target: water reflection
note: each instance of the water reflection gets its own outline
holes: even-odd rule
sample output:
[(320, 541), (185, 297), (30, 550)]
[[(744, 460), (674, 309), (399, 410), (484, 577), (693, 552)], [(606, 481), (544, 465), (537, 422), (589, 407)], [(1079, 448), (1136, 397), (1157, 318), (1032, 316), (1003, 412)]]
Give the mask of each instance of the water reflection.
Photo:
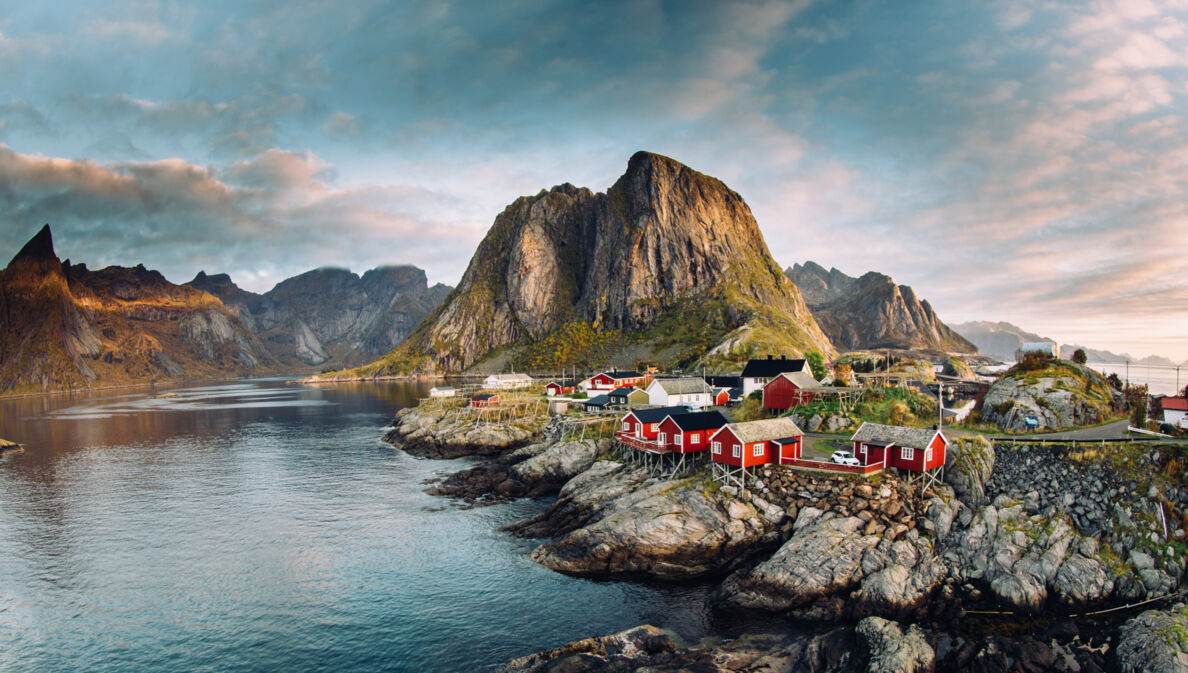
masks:
[(526, 501), (477, 510), (435, 509), (446, 503), (423, 493), (422, 481), (442, 470), (460, 469), (466, 462), (416, 460), (378, 441), (396, 408), (415, 402), (428, 386), (397, 382), (314, 388), (277, 380), (0, 401), (0, 436), (26, 443), (27, 451), (0, 459), (0, 669), (7, 672), (360, 670), (391, 671), (487, 670), (510, 657), (646, 622), (678, 629), (691, 639), (707, 632), (706, 587), (656, 587), (578, 580), (547, 571), (526, 558), (533, 544), (498, 532), (501, 525), (536, 513), (542, 503)]

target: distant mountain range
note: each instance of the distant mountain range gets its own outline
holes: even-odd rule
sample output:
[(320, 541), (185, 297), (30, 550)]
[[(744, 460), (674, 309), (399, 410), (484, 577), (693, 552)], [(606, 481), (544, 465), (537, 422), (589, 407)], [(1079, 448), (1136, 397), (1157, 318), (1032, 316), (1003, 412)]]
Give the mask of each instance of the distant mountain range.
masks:
[(663, 365), (734, 369), (738, 362), (758, 353), (798, 355), (814, 349), (830, 357), (835, 352), (796, 288), (773, 260), (748, 205), (722, 182), (666, 157), (641, 151), (630, 158), (626, 171), (605, 194), (567, 184), (513, 201), (497, 218), (474, 254), (457, 290), (405, 343), (379, 361), (346, 375), (447, 373), (516, 367), (552, 369), (573, 365), (635, 364), (641, 360)]
[[(1008, 362), (1014, 361), (1016, 352), (1024, 343), (1050, 341), (1054, 340), (1025, 330), (1008, 322), (972, 321), (953, 325), (953, 329), (975, 344), (982, 353), (993, 356)], [(1120, 364), (1124, 363), (1175, 366), (1177, 363), (1165, 357), (1155, 355), (1137, 358), (1125, 353), (1121, 354), (1074, 344), (1064, 344), (1060, 346), (1061, 357), (1070, 358), (1077, 349), (1083, 349), (1089, 362), (1109, 364)], [(1188, 366), (1188, 361), (1179, 364)]]
[(0, 392), (32, 392), (136, 383), (182, 378), (210, 378), (303, 371), (316, 364), (358, 364), (389, 350), (410, 333), (451, 291), (445, 286), (427, 287), (424, 272), (414, 267), (382, 267), (358, 276), (346, 270), (320, 269), (284, 281), (264, 296), (241, 290), (224, 274), (200, 274), (189, 284), (177, 285), (142, 265), (132, 268), (114, 266), (93, 272), (84, 265), (60, 261), (54, 249), (52, 233), (48, 225), (42, 228), (0, 273)]
[(804, 265), (796, 264), (784, 271), (800, 290), (818, 322), (836, 347), (845, 350), (875, 349), (884, 348), (970, 353), (977, 350), (976, 346), (941, 321), (927, 300), (921, 300), (909, 285), (896, 285), (889, 276), (872, 271), (856, 279), (834, 268), (828, 270), (809, 260)]
[(280, 358), (294, 358), (308, 365), (347, 365), (361, 363), (387, 352), (403, 341), (448, 295), (453, 288), (439, 283), (429, 288), (424, 270), (413, 266), (388, 266), (370, 270), (359, 276), (345, 269), (321, 268), (284, 280), (267, 293), (257, 294), (242, 290), (225, 274), (208, 275), (202, 271), (186, 285), (214, 294), (263, 339), (268, 349)]

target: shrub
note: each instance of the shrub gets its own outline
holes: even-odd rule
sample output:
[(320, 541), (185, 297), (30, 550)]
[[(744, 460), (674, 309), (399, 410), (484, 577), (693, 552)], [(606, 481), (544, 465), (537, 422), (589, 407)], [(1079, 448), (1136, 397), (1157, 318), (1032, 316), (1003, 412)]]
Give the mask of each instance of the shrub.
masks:
[(1074, 351), (1072, 356), (1072, 360), (1076, 363), (1081, 365), (1085, 365), (1087, 361), (1087, 357), (1085, 351), (1079, 348)]

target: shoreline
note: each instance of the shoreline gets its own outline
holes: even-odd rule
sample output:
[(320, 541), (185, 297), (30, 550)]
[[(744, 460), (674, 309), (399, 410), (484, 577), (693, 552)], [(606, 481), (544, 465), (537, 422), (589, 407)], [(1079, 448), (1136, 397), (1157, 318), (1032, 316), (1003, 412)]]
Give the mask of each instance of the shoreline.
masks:
[[(1021, 503), (1004, 494), (1018, 483), (1010, 481), (988, 494), (994, 463), (965, 465), (961, 494), (950, 483), (913, 501), (891, 477), (872, 493), (865, 482), (813, 477), (789, 470), (765, 471), (763, 488), (751, 493), (710, 491), (698, 475), (664, 482), (646, 478), (617, 461), (608, 441), (565, 441), (564, 421), (553, 421), (515, 446), (485, 447), (470, 454), (482, 458), (476, 465), (443, 478), (426, 491), (467, 507), (556, 493), (556, 500), (541, 514), (503, 529), (508, 533), (542, 542), (529, 557), (546, 567), (570, 575), (629, 582), (718, 583), (708, 608), (781, 623), (833, 623), (850, 635), (866, 619), (897, 620), (924, 626), (928, 641), (960, 639), (966, 648), (1049, 648), (1031, 631), (1043, 624), (1062, 632), (1109, 630), (1107, 643), (1114, 643), (1139, 610), (1163, 607), (1185, 597), (1178, 584), (1182, 566), (1166, 565), (1173, 578), (1162, 574), (1163, 559), (1148, 573), (1141, 552), (1120, 560), (1118, 581), (1102, 575), (1105, 543), (1083, 535), (1074, 520), (1061, 519), (1060, 501), (1046, 491)], [(1051, 558), (1066, 571), (1032, 588), (1026, 577), (1033, 570), (1001, 569), (983, 578), (977, 558), (1009, 558), (1022, 569), (1034, 559)], [(438, 426), (413, 408), (401, 410), (386, 441), (416, 456), (424, 449), (400, 441), (406, 423), (419, 424), (417, 442), (450, 441), (445, 434), (426, 439)], [(1098, 647), (1074, 638), (1063, 644), (1066, 656), (1089, 662)], [(578, 640), (551, 654), (569, 657), (579, 645), (618, 635)], [(666, 649), (666, 656), (702, 656), (705, 648)], [(1050, 456), (1038, 471), (1067, 468)], [(1034, 540), (1019, 531), (1052, 529)], [(987, 543), (981, 530), (989, 523), (995, 537)], [(900, 517), (897, 497), (912, 506)], [(1016, 634), (1005, 640), (996, 634), (1006, 629)], [(1123, 541), (1122, 555), (1138, 547)], [(935, 649), (938, 658), (958, 655)], [(818, 498), (801, 497), (822, 488)], [(552, 659), (538, 652), (537, 663)], [(883, 507), (892, 517), (879, 520)], [(665, 521), (675, 512), (680, 523)], [(720, 531), (736, 528), (734, 538)]]

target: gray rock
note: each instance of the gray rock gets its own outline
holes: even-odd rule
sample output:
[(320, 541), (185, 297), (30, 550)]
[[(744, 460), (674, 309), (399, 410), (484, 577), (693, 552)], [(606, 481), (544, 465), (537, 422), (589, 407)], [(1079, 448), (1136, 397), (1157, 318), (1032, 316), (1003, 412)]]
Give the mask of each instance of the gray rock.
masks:
[(1123, 673), (1165, 673), (1182, 672), (1188, 670), (1188, 613), (1182, 608), (1171, 611), (1149, 610), (1122, 624), (1112, 653), (1119, 671)]
[(867, 673), (921, 673), (934, 671), (935, 652), (918, 626), (912, 623), (905, 631), (898, 623), (877, 617), (871, 616), (860, 621), (854, 630), (868, 651)]
[(944, 481), (952, 486), (958, 498), (971, 507), (983, 506), (988, 501), (985, 484), (991, 477), (995, 462), (995, 455), (993, 447), (985, 438), (979, 436), (971, 438), (960, 438), (951, 442), (946, 452)]

